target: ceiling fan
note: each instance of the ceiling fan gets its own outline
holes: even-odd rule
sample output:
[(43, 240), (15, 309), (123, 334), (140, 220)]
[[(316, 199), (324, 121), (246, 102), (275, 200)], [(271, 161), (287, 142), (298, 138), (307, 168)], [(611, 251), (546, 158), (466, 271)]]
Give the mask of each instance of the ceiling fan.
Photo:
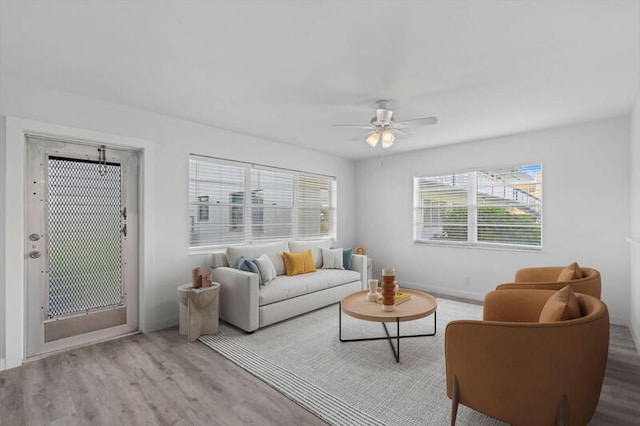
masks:
[(391, 147), (395, 140), (395, 133), (405, 136), (410, 136), (410, 134), (402, 129), (413, 126), (432, 125), (438, 122), (437, 117), (431, 116), (400, 121), (396, 121), (393, 116), (394, 112), (389, 107), (389, 101), (385, 100), (380, 100), (376, 102), (376, 115), (371, 118), (368, 125), (348, 124), (333, 124), (334, 127), (346, 127), (366, 129), (368, 130), (353, 140), (359, 140), (366, 136), (366, 143), (375, 148), (380, 141), (380, 150)]

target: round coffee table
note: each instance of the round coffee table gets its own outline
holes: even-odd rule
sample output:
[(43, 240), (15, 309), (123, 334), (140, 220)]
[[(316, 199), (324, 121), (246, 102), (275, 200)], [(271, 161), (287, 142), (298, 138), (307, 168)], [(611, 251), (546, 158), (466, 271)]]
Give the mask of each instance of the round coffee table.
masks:
[[(400, 289), (399, 292), (412, 295), (410, 299), (395, 306), (392, 312), (383, 311), (379, 303), (367, 301), (368, 290), (359, 291), (346, 296), (340, 301), (339, 324), (339, 338), (341, 342), (347, 342), (377, 340), (388, 340), (397, 363), (400, 359), (400, 338), (435, 336), (436, 332), (436, 318), (437, 300), (432, 296), (422, 291), (407, 289)], [(342, 312), (352, 317), (363, 320), (381, 322), (385, 331), (386, 337), (381, 337), (346, 339), (342, 338)], [(433, 314), (434, 324), (432, 333), (407, 335), (400, 335), (400, 322), (415, 320), (426, 317)], [(396, 335), (391, 337), (385, 322), (396, 322)], [(394, 347), (392, 339), (396, 339), (396, 346)]]

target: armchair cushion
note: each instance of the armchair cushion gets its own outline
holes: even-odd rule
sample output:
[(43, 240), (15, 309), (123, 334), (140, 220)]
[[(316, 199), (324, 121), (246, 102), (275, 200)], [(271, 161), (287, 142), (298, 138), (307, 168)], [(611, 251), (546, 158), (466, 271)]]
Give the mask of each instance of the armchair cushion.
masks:
[(552, 295), (545, 304), (540, 314), (539, 321), (541, 323), (545, 323), (575, 319), (581, 317), (581, 312), (579, 303), (573, 291), (570, 286), (566, 286)]
[(584, 276), (582, 272), (577, 263), (578, 262), (573, 262), (562, 270), (558, 276), (557, 281), (561, 282), (562, 281), (566, 281), (583, 278)]

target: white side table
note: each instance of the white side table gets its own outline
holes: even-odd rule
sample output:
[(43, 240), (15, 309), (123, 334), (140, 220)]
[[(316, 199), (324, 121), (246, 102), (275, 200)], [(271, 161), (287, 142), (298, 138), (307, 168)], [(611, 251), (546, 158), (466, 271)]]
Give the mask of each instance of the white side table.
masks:
[(219, 326), (219, 293), (220, 283), (213, 282), (211, 287), (201, 288), (193, 288), (191, 284), (180, 285), (177, 290), (180, 306), (180, 311), (179, 334), (188, 334), (188, 341), (191, 342), (195, 340), (202, 334), (214, 334), (218, 332)]

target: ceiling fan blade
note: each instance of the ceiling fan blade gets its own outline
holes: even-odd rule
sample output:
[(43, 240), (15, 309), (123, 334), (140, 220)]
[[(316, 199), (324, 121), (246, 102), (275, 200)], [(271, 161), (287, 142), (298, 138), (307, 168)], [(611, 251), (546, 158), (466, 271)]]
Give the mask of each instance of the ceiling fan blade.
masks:
[(375, 127), (371, 125), (365, 125), (347, 124), (331, 124), (332, 127), (345, 127), (354, 128), (367, 129), (371, 130), (376, 128)]
[(398, 128), (394, 128), (393, 130), (398, 136), (403, 137), (411, 137), (412, 135), (412, 134), (404, 130)]
[(411, 126), (432, 125), (437, 123), (438, 121), (437, 117), (431, 116), (433, 117), (426, 117), (413, 119), (394, 122), (389, 126), (393, 128), (398, 129), (405, 128)]

